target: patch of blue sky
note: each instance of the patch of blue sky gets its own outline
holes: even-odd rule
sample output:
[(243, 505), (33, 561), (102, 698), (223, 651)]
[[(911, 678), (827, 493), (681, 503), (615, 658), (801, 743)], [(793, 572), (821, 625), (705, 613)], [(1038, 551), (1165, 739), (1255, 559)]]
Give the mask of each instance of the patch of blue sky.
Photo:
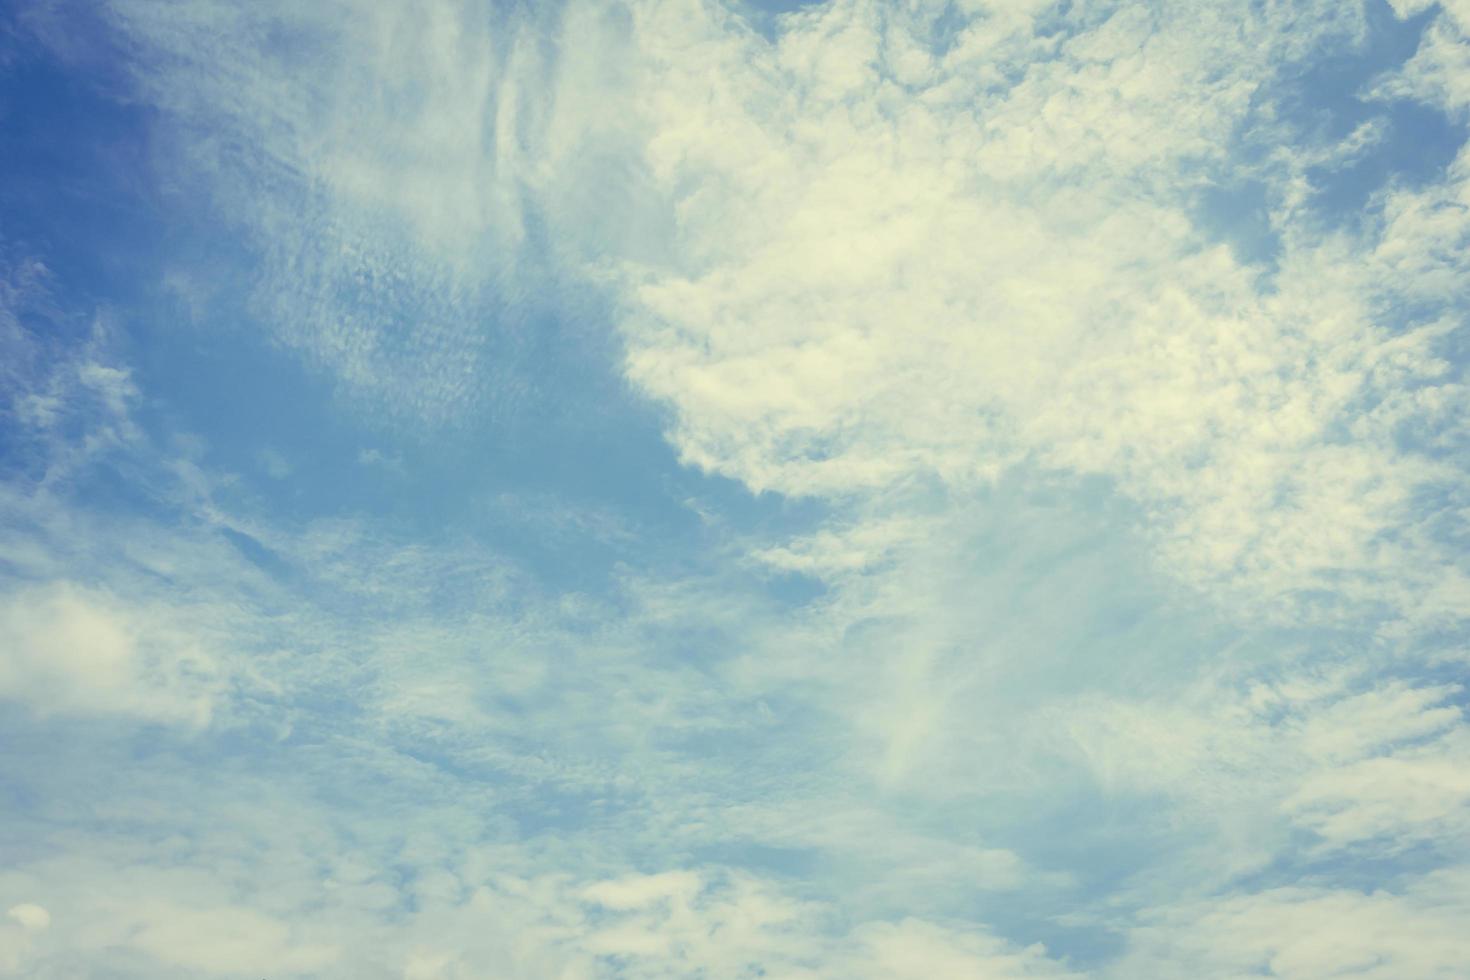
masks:
[(1311, 202), (1330, 224), (1362, 221), (1374, 195), (1392, 185), (1419, 186), (1443, 173), (1470, 132), (1462, 121), (1453, 120), (1442, 110), (1404, 99), (1386, 102), (1370, 93), (1372, 83), (1387, 72), (1401, 67), (1414, 54), (1433, 15), (1431, 10), (1399, 21), (1384, 3), (1367, 5), (1368, 29), (1362, 45), (1356, 50), (1317, 62), (1287, 83), (1283, 117), (1305, 140), (1343, 141), (1362, 125), (1377, 122), (1387, 128), (1384, 136), (1367, 145), (1357, 158), (1336, 166), (1308, 168), (1307, 174), (1316, 190)]
[(1274, 271), (1282, 242), (1273, 216), (1278, 190), (1257, 169), (1286, 152), (1320, 150), (1349, 143), (1356, 133), (1367, 135), (1360, 145), (1341, 158), (1307, 166), (1302, 170), (1312, 189), (1305, 204), (1325, 227), (1358, 227), (1375, 220), (1374, 197), (1394, 187), (1417, 187), (1441, 176), (1467, 138), (1466, 125), (1441, 109), (1407, 99), (1388, 99), (1371, 91), (1386, 73), (1402, 68), (1415, 53), (1435, 12), (1431, 9), (1399, 20), (1384, 1), (1364, 4), (1365, 29), (1360, 39), (1345, 44), (1339, 38), (1325, 54), (1285, 68), (1280, 79), (1255, 93), (1256, 111), (1234, 136), (1230, 159), (1199, 193), (1197, 219), (1205, 233), (1229, 245), (1239, 261)]
[(71, 298), (131, 303), (148, 284), (167, 231), (157, 212), (158, 188), (152, 183), (151, 134), (156, 111), (127, 97), (123, 70), (106, 44), (97, 20), (81, 11), (69, 25), (76, 32), (66, 53), (49, 52), (24, 34), (9, 39), (4, 85), (0, 92), (0, 119), (5, 129), (6, 151), (0, 161), (0, 201), (5, 221), (4, 245), (11, 261), (30, 251), (65, 281)]

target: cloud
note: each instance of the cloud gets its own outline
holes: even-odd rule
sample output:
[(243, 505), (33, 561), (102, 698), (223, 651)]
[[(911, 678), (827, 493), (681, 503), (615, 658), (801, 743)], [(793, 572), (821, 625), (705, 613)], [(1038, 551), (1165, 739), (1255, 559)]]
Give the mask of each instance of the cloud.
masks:
[(42, 907), (27, 902), (8, 909), (7, 917), (8, 921), (0, 925), (0, 975), (18, 975), (22, 967), (31, 962), (35, 943), (35, 935), (48, 928), (50, 921), (49, 913)]
[(1337, 891), (1307, 887), (1274, 889), (1262, 893), (1156, 912), (1135, 936), (1137, 949), (1124, 957), (1113, 973), (1116, 977), (1181, 973), (1210, 976), (1239, 975), (1266, 970), (1272, 975), (1290, 978), (1349, 976), (1368, 978), (1412, 977), (1449, 978), (1460, 970), (1469, 949), (1456, 923), (1464, 914), (1465, 872), (1461, 868), (1427, 875), (1405, 890)]
[(1016, 951), (990, 938), (972, 933), (955, 933), (933, 924), (914, 920), (905, 920), (896, 924), (877, 924), (860, 929), (862, 959), (855, 975), (877, 978), (916, 978), (941, 975), (972, 980), (1031, 977), (1063, 978), (1081, 976), (1066, 969), (1048, 957), (1043, 947), (1035, 946)]
[[(1391, 850), (1427, 840), (1453, 840), (1452, 830), (1436, 822), (1453, 819), (1464, 773), (1463, 740), (1466, 728), (1457, 686), (1406, 683), (1390, 674), (1309, 662), (1267, 680), (1260, 670), (1222, 670), (1159, 703), (1096, 698), (1056, 708), (1054, 719), (1065, 726), (1109, 793), (1129, 790), (1173, 795), (1180, 812), (1193, 811), (1194, 818), (1225, 826), (1235, 821), (1270, 822), (1285, 814), (1290, 821), (1316, 832), (1327, 849), (1378, 839)], [(1384, 808), (1385, 796), (1403, 797), (1420, 796), (1420, 806), (1389, 814)]]
[(208, 975), (236, 973), (243, 963), (257, 969), (287, 974), (305, 974), (329, 968), (338, 957), (336, 949), (291, 944), (288, 925), (252, 910), (232, 908), (202, 909), (164, 904), (134, 910), (122, 920), (132, 925), (129, 945), (165, 964), (176, 965)]
[[(584, 300), (614, 311), (631, 381), (675, 413), (670, 436), (685, 461), (761, 489), (840, 500), (931, 477), (966, 494), (1022, 462), (1108, 479), (1144, 507), (1162, 559), (1197, 586), (1294, 617), (1324, 589), (1365, 604), (1386, 591), (1399, 614), (1422, 620), (1411, 598), (1459, 575), (1445, 553), (1418, 571), (1393, 539), (1416, 534), (1411, 502), (1459, 480), (1459, 467), (1400, 443), (1405, 425), (1440, 427), (1461, 386), (1440, 356), (1446, 321), (1428, 312), (1385, 322), (1385, 308), (1407, 309), (1427, 276), (1457, 277), (1457, 265), (1406, 276), (1405, 256), (1454, 255), (1424, 236), (1453, 234), (1453, 211), (1440, 207), (1439, 232), (1407, 216), (1408, 198), (1389, 194), (1384, 208), (1405, 218), (1345, 240), (1302, 209), (1309, 161), (1354, 153), (1372, 125), (1339, 142), (1290, 130), (1284, 104), (1295, 67), (1363, 44), (1365, 15), (1314, 2), (1268, 11), (1230, 2), (1155, 14), (1103, 3), (1058, 23), (1043, 4), (974, 5), (947, 20), (943, 4), (881, 14), (870, 4), (838, 2), (786, 16), (771, 39), (719, 6), (642, 2), (612, 13), (576, 4), (484, 22), (447, 2), (412, 20), (346, 3), (306, 14), (269, 6), (243, 12), (204, 2), (159, 9), (119, 2), (115, 22), (156, 56), (138, 60), (138, 85), (198, 136), (194, 152), (220, 154), (223, 135), (247, 133), (260, 154), (193, 160), (224, 213), (253, 230), (267, 269), (256, 301), (287, 343), (402, 419), (445, 420), (531, 395), (513, 340), (527, 284), (585, 283)], [(1244, 179), (1262, 181), (1281, 249), (1273, 272), (1235, 257), (1196, 220), (1200, 191)], [(302, 37), (300, 48), (218, 47), (210, 38), (277, 33)], [(1240, 149), (1284, 132), (1299, 144), (1258, 163)]]
[(38, 932), (47, 928), (50, 924), (50, 916), (46, 909), (30, 903), (24, 903), (12, 907), (7, 912), (7, 916), (16, 922), (28, 932)]
[[(1259, 604), (1314, 590), (1384, 594), (1403, 608), (1430, 580), (1459, 575), (1443, 552), (1428, 570), (1377, 542), (1408, 530), (1410, 502), (1456, 479), (1457, 467), (1401, 446), (1396, 434), (1405, 424), (1442, 425), (1436, 401), (1459, 403), (1458, 377), (1437, 355), (1442, 321), (1384, 322), (1385, 288), (1413, 296), (1432, 273), (1383, 268), (1390, 254), (1451, 256), (1412, 224), (1357, 242), (1286, 223), (1278, 271), (1270, 278), (1202, 235), (1190, 212), (1197, 189), (1238, 167), (1218, 133), (1252, 124), (1252, 105), (1270, 101), (1282, 66), (1352, 37), (1312, 7), (1285, 34), (1268, 14), (1238, 11), (1240, 30), (1227, 35), (1206, 26), (1224, 5), (1152, 18), (1136, 10), (1104, 8), (1038, 47), (1019, 45), (989, 17), (972, 22), (915, 82), (874, 52), (925, 37), (935, 10), (881, 19), (862, 5), (831, 5), (789, 21), (770, 52), (759, 38), (731, 36), (688, 59), (664, 54), (659, 104), (667, 132), (649, 143), (649, 168), (668, 188), (700, 187), (677, 211), (682, 266), (634, 270), (623, 325), (630, 378), (677, 413), (672, 436), (685, 461), (765, 489), (842, 499), (933, 476), (963, 494), (1024, 461), (1109, 479), (1145, 507), (1163, 559), (1191, 582)], [(808, 47), (849, 59), (840, 97), (829, 90), (831, 65), (804, 59)], [(840, 37), (869, 37), (863, 52), (831, 42)], [(1024, 38), (1032, 22), (1018, 16), (1006, 23)], [(713, 58), (727, 68), (715, 76), (700, 73)], [(982, 56), (999, 78), (972, 70)]]
[(367, 467), (378, 466), (393, 472), (401, 472), (403, 467), (402, 459), (395, 455), (391, 455), (375, 447), (371, 447), (360, 450), (357, 457), (358, 464)]
[[(1435, 5), (1438, 9), (1415, 53), (1400, 72), (1393, 73), (1374, 90), (1379, 97), (1414, 99), (1436, 105), (1461, 117), (1470, 103), (1470, 47), (1470, 8), (1463, 3), (1452, 1)], [(1399, 17), (1421, 14), (1430, 4), (1397, 2), (1392, 4)]]
[(272, 479), (284, 479), (292, 474), (293, 468), (289, 461), (278, 451), (268, 447), (261, 450), (259, 454), (260, 465)]
[[(288, 3), (243, 8), (212, 2), (180, 2), (161, 7), (122, 0), (106, 6), (108, 25), (139, 49), (129, 66), (140, 95), (167, 115), (169, 179), (198, 189), (215, 219), (241, 231), (252, 258), (249, 295), (222, 292), (205, 321), (211, 330), (227, 316), (245, 317), (332, 379), (348, 403), (391, 424), (457, 426), (473, 419), (513, 417), (540, 396), (529, 363), (541, 347), (532, 331), (560, 330), (569, 356), (598, 342), (576, 319), (590, 290), (562, 274), (562, 266), (598, 261), (610, 242), (640, 254), (650, 213), (610, 192), (607, 175), (627, 171), (629, 132), (612, 106), (628, 88), (623, 12), (582, 3), (498, 10), (494, 18), (450, 0), (406, 16), (370, 3), (335, 3), (306, 12)], [(297, 39), (284, 47), (259, 42), (273, 36)]]
[[(307, 14), (267, 5), (244, 12), (205, 2), (156, 8), (122, 2), (111, 16), (151, 56), (137, 60), (137, 85), (194, 135), (185, 171), (203, 177), (221, 212), (250, 229), (264, 257), (256, 304), (285, 342), (399, 419), (447, 420), (533, 396), (514, 341), (523, 310), (570, 310), (512, 290), (583, 282), (582, 299), (616, 317), (629, 380), (674, 412), (670, 436), (685, 462), (761, 489), (842, 501), (931, 478), (966, 494), (1022, 463), (1109, 480), (1143, 508), (1162, 560), (1195, 586), (1254, 605), (1255, 614), (1302, 616), (1327, 591), (1361, 614), (1440, 620), (1450, 608), (1418, 609), (1416, 595), (1464, 588), (1451, 556), (1425, 538), (1420, 500), (1463, 481), (1460, 465), (1401, 439), (1406, 426), (1439, 431), (1464, 399), (1456, 370), (1443, 359), (1461, 213), (1449, 200), (1464, 180), (1383, 193), (1384, 219), (1352, 237), (1323, 226), (1309, 206), (1312, 166), (1360, 152), (1372, 123), (1339, 140), (1290, 128), (1290, 87), (1298, 67), (1364, 45), (1365, 14), (1318, 2), (1265, 10), (1231, 2), (1153, 13), (1105, 3), (1058, 22), (1045, 5), (916, 6), (881, 15), (873, 5), (837, 2), (786, 16), (769, 39), (720, 6), (646, 2), (602, 13), (580, 4), (482, 21), (448, 2), (415, 19), (341, 3)], [(1269, 267), (1237, 257), (1197, 219), (1202, 190), (1259, 181), (1280, 250)], [(299, 36), (298, 47), (217, 46), (216, 37)], [(1389, 75), (1422, 99), (1415, 61)], [(1250, 146), (1296, 141), (1259, 161)], [(243, 133), (259, 155), (226, 153)]]
[(139, 392), (129, 370), (117, 358), (117, 326), (108, 310), (96, 310), (86, 318), (62, 307), (54, 295), (53, 275), (44, 263), (32, 258), (0, 263), (0, 347), (5, 363), (0, 404), (0, 417), (6, 421), (6, 456), (4, 470), (8, 480), (45, 487), (66, 481), (71, 474), (135, 442), (139, 434), (131, 413)]
[(1447, 729), (1425, 743), (1388, 755), (1366, 758), (1310, 775), (1283, 805), (1298, 824), (1308, 828), (1330, 846), (1341, 847), (1360, 842), (1384, 842), (1392, 849), (1405, 849), (1419, 843), (1452, 841), (1467, 832), (1467, 805), (1470, 801), (1470, 746), (1462, 717), (1457, 710), (1443, 723)]
[(207, 723), (219, 683), (214, 658), (151, 610), (128, 611), (103, 594), (62, 583), (22, 591), (0, 598), (0, 641), (8, 652), (0, 667), (0, 698), (20, 702), (41, 715), (111, 713), (197, 725)]
[[(206, 821), (187, 833), (146, 842), (120, 834), (92, 833), (50, 856), (0, 873), (0, 889), (40, 888), (58, 913), (47, 940), (28, 953), (32, 976), (64, 969), (102, 955), (127, 975), (232, 976), (247, 967), (283, 975), (380, 975), (454, 978), (480, 975), (489, 968), (506, 977), (686, 976), (703, 972), (725, 976), (918, 976), (939, 965), (960, 977), (1076, 977), (1038, 946), (1020, 948), (972, 929), (912, 917), (845, 924), (836, 906), (795, 893), (789, 881), (707, 865), (650, 873), (590, 874), (548, 873), (544, 856), (518, 844), (490, 844), (455, 811), (432, 833), (420, 820), (430, 814), (422, 799), (414, 821), (391, 818), (344, 834), (313, 804), (302, 779), (282, 772), (270, 814), (248, 807), (239, 781), (206, 779), (187, 806)], [(164, 828), (180, 814), (155, 813)], [(391, 852), (399, 869), (390, 873), (383, 860)]]

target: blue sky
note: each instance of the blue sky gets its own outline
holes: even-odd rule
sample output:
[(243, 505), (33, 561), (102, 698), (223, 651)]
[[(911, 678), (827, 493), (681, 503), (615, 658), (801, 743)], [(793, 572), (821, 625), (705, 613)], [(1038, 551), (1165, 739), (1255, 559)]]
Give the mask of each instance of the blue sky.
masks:
[(1447, 3), (848, 2), (429, 3), (25, 0), (0, 4), (0, 904), (0, 975), (26, 977), (736, 978), (1452, 978), (1470, 961), (1470, 737), (1463, 684), (1470, 589), (1465, 379), (1470, 240), (1470, 6)]

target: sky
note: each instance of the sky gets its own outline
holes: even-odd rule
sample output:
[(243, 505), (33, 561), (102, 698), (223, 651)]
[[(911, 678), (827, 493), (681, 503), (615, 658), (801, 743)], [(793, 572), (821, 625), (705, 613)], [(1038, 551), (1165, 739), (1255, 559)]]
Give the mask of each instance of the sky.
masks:
[(0, 977), (91, 978), (1080, 980), (1463, 978), (1470, 960), (1470, 427), (1470, 3), (1465, 0), (832, 0), (810, 3), (745, 0), (0, 0)]

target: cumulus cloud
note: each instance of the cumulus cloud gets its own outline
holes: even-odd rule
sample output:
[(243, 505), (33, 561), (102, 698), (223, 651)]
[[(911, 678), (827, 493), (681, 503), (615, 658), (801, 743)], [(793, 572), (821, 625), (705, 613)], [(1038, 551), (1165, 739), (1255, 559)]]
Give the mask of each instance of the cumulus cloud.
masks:
[(28, 932), (38, 932), (47, 928), (50, 924), (50, 916), (45, 908), (29, 903), (24, 903), (12, 907), (7, 912), (8, 917), (15, 921)]
[[(932, 476), (965, 493), (1021, 462), (1110, 479), (1145, 507), (1162, 557), (1193, 583), (1269, 605), (1329, 588), (1381, 595), (1402, 611), (1416, 595), (1462, 576), (1443, 553), (1425, 570), (1406, 558), (1424, 494), (1457, 481), (1459, 469), (1401, 442), (1404, 426), (1438, 427), (1463, 397), (1455, 374), (1437, 354), (1447, 323), (1431, 311), (1399, 316), (1434, 277), (1457, 277), (1452, 251), (1425, 236), (1458, 236), (1452, 209), (1425, 223), (1407, 191), (1383, 201), (1390, 223), (1344, 238), (1301, 209), (1305, 162), (1335, 151), (1317, 137), (1266, 164), (1237, 161), (1236, 146), (1282, 131), (1270, 120), (1296, 67), (1362, 42), (1364, 15), (1314, 3), (1264, 10), (1229, 2), (1155, 12), (1103, 4), (1059, 21), (1045, 4), (978, 5), (950, 17), (944, 5), (829, 4), (785, 16), (771, 39), (719, 5), (644, 3), (598, 14), (578, 3), (481, 22), (453, 3), (411, 20), (343, 4), (311, 13), (193, 3), (165, 9), (118, 3), (116, 22), (167, 60), (139, 82), (163, 105), (208, 133), (250, 133), (261, 155), (199, 162), (225, 213), (252, 226), (271, 259), (261, 300), (285, 337), (357, 390), (381, 395), (409, 416), (445, 419), (483, 397), (510, 398), (523, 382), (503, 373), (503, 283), (585, 282), (616, 311), (630, 379), (676, 413), (671, 437), (685, 461), (764, 489), (841, 499)], [(1267, 270), (1211, 239), (1195, 215), (1201, 190), (1246, 179), (1263, 182), (1281, 252)], [(215, 49), (203, 39), (276, 33), (302, 37), (301, 47)], [(267, 199), (238, 197), (276, 171), (288, 174)], [(1432, 255), (1451, 265), (1409, 273), (1404, 259)], [(550, 255), (526, 229), (545, 227)]]
[[(1249, 125), (1253, 104), (1271, 100), (1279, 72), (1315, 47), (1339, 43), (1343, 23), (1306, 7), (1286, 34), (1269, 14), (1213, 6), (1151, 17), (1134, 8), (1102, 9), (1044, 42), (1016, 45), (1033, 29), (1030, 15), (977, 18), (914, 80), (882, 54), (927, 36), (940, 12), (923, 7), (885, 17), (862, 5), (831, 5), (790, 20), (772, 50), (758, 37), (706, 41), (696, 57), (658, 47), (664, 131), (648, 145), (649, 168), (668, 188), (699, 187), (677, 206), (681, 268), (638, 267), (623, 320), (630, 377), (677, 411), (673, 438), (687, 462), (742, 479), (754, 488), (841, 498), (932, 475), (963, 492), (1024, 461), (1075, 473), (1104, 475), (1146, 507), (1162, 556), (1192, 582), (1272, 603), (1347, 576), (1403, 605), (1429, 582), (1462, 577), (1445, 553), (1427, 570), (1383, 542), (1405, 532), (1422, 491), (1458, 480), (1459, 469), (1399, 444), (1404, 424), (1439, 427), (1462, 396), (1456, 373), (1435, 352), (1448, 325), (1435, 317), (1404, 323), (1385, 306), (1418, 298), (1438, 270), (1408, 271), (1393, 255), (1453, 256), (1425, 236), (1455, 236), (1458, 211), (1438, 210), (1444, 231), (1410, 217), (1358, 242), (1287, 222), (1274, 275), (1241, 260), (1203, 234), (1189, 211), (1201, 186), (1230, 178), (1229, 144), (1217, 134)], [(837, 57), (847, 58), (841, 96), (828, 87)], [(1241, 26), (1229, 36), (1208, 26), (1217, 15)], [(1412, 206), (1408, 194), (1387, 199), (1389, 214)], [(801, 56), (808, 46), (825, 52), (820, 64)]]
[(0, 698), (19, 702), (42, 715), (110, 713), (198, 725), (209, 721), (212, 700), (218, 688), (217, 669), (211, 656), (167, 621), (159, 622), (151, 610), (129, 610), (103, 595), (63, 583), (10, 594), (0, 601), (0, 641), (8, 652), (0, 664)]

